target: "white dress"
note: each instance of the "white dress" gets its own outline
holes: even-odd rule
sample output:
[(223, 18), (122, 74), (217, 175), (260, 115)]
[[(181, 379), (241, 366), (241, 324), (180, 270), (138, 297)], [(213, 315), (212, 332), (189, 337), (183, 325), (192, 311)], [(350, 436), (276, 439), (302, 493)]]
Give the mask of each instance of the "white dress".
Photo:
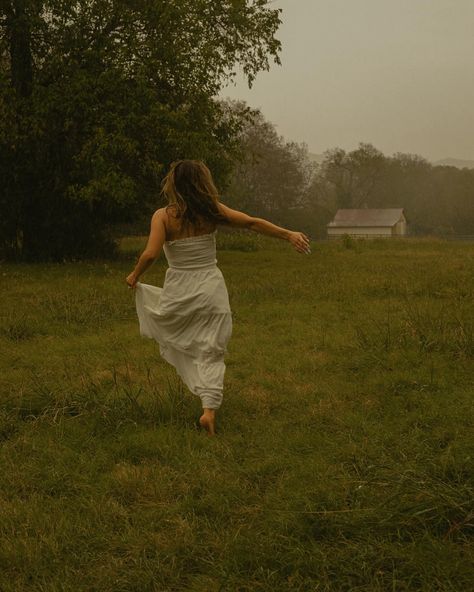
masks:
[(226, 285), (216, 260), (216, 230), (213, 233), (167, 241), (163, 247), (169, 265), (162, 288), (138, 282), (134, 293), (141, 336), (157, 340), (163, 358), (175, 367), (178, 373), (191, 392), (200, 397), (204, 408), (218, 409), (221, 404), (225, 369), (224, 356), (232, 331), (232, 318)]

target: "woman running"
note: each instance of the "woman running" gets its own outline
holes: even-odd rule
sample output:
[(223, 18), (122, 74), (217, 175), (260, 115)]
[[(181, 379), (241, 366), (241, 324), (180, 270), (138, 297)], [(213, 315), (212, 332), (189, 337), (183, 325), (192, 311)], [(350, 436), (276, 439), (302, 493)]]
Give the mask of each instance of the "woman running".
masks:
[[(157, 340), (163, 358), (175, 367), (179, 375), (190, 391), (201, 398), (203, 410), (199, 423), (211, 435), (215, 435), (215, 412), (221, 406), (225, 369), (224, 357), (232, 329), (232, 319), (227, 290), (223, 276), (216, 264), (216, 230), (218, 225), (246, 228), (259, 233), (289, 241), (299, 253), (309, 253), (309, 239), (305, 234), (284, 229), (260, 218), (255, 218), (221, 204), (210, 170), (201, 160), (182, 160), (173, 163), (164, 181), (163, 193), (169, 204), (153, 213), (148, 242), (133, 271), (126, 277), (126, 283), (135, 290), (135, 299), (141, 335)], [(163, 248), (169, 266), (166, 272), (163, 288), (138, 282), (140, 277), (159, 255)]]

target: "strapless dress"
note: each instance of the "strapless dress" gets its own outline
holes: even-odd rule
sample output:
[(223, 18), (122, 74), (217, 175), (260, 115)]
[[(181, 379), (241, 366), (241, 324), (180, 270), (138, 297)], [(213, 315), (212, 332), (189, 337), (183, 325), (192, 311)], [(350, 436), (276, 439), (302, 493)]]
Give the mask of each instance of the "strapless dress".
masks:
[(191, 392), (201, 398), (203, 408), (218, 409), (222, 403), (225, 368), (224, 358), (232, 331), (232, 317), (226, 285), (221, 270), (217, 267), (216, 250), (216, 230), (212, 233), (183, 238), (165, 242), (163, 249), (169, 265), (162, 288), (140, 282), (136, 283), (135, 300), (141, 336), (157, 340), (163, 358), (175, 367), (179, 375)]

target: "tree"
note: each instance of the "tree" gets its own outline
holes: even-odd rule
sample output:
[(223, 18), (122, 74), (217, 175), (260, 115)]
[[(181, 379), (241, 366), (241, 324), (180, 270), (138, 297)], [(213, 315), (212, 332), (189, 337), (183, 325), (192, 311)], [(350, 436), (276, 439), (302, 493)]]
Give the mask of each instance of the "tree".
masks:
[[(335, 208), (357, 208), (367, 206), (370, 202), (374, 194), (374, 190), (384, 170), (385, 158), (383, 154), (370, 144), (360, 143), (358, 148), (348, 153), (339, 148), (326, 151), (321, 166), (321, 174), (327, 183), (332, 189), (332, 200)], [(326, 200), (329, 201), (329, 197), (326, 191)]]
[(290, 224), (296, 213), (304, 207), (304, 200), (312, 172), (311, 164), (308, 158), (307, 147), (303, 144), (285, 141), (277, 132), (273, 124), (267, 121), (259, 110), (245, 110), (245, 103), (233, 102), (230, 107), (246, 113), (246, 122), (239, 135), (240, 157), (234, 169), (225, 198), (229, 204), (257, 216), (269, 217), (278, 224)]
[(241, 113), (228, 113), (224, 105), (215, 98), (223, 83), (233, 76), (236, 64), (242, 68), (251, 84), (259, 70), (268, 69), (272, 58), (278, 63), (279, 42), (274, 38), (280, 22), (279, 12), (260, 0), (96, 0), (1, 0), (0, 73), (0, 169), (4, 182), (0, 190), (0, 249), (6, 256), (20, 256), (26, 259), (61, 259), (105, 253), (114, 246), (107, 234), (111, 224), (155, 208), (162, 174), (175, 158), (204, 158), (212, 168), (221, 183), (230, 173)]

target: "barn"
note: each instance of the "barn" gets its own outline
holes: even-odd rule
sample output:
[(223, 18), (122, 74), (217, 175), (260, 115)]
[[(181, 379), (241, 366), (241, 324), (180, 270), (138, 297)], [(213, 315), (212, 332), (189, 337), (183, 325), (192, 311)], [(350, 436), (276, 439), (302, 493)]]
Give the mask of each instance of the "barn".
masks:
[(364, 208), (362, 209), (339, 209), (335, 215), (334, 219), (327, 225), (327, 230), (328, 238), (339, 238), (346, 235), (363, 238), (386, 238), (396, 236), (402, 236), (406, 235), (407, 229), (407, 223), (403, 208), (396, 208), (376, 209)]

